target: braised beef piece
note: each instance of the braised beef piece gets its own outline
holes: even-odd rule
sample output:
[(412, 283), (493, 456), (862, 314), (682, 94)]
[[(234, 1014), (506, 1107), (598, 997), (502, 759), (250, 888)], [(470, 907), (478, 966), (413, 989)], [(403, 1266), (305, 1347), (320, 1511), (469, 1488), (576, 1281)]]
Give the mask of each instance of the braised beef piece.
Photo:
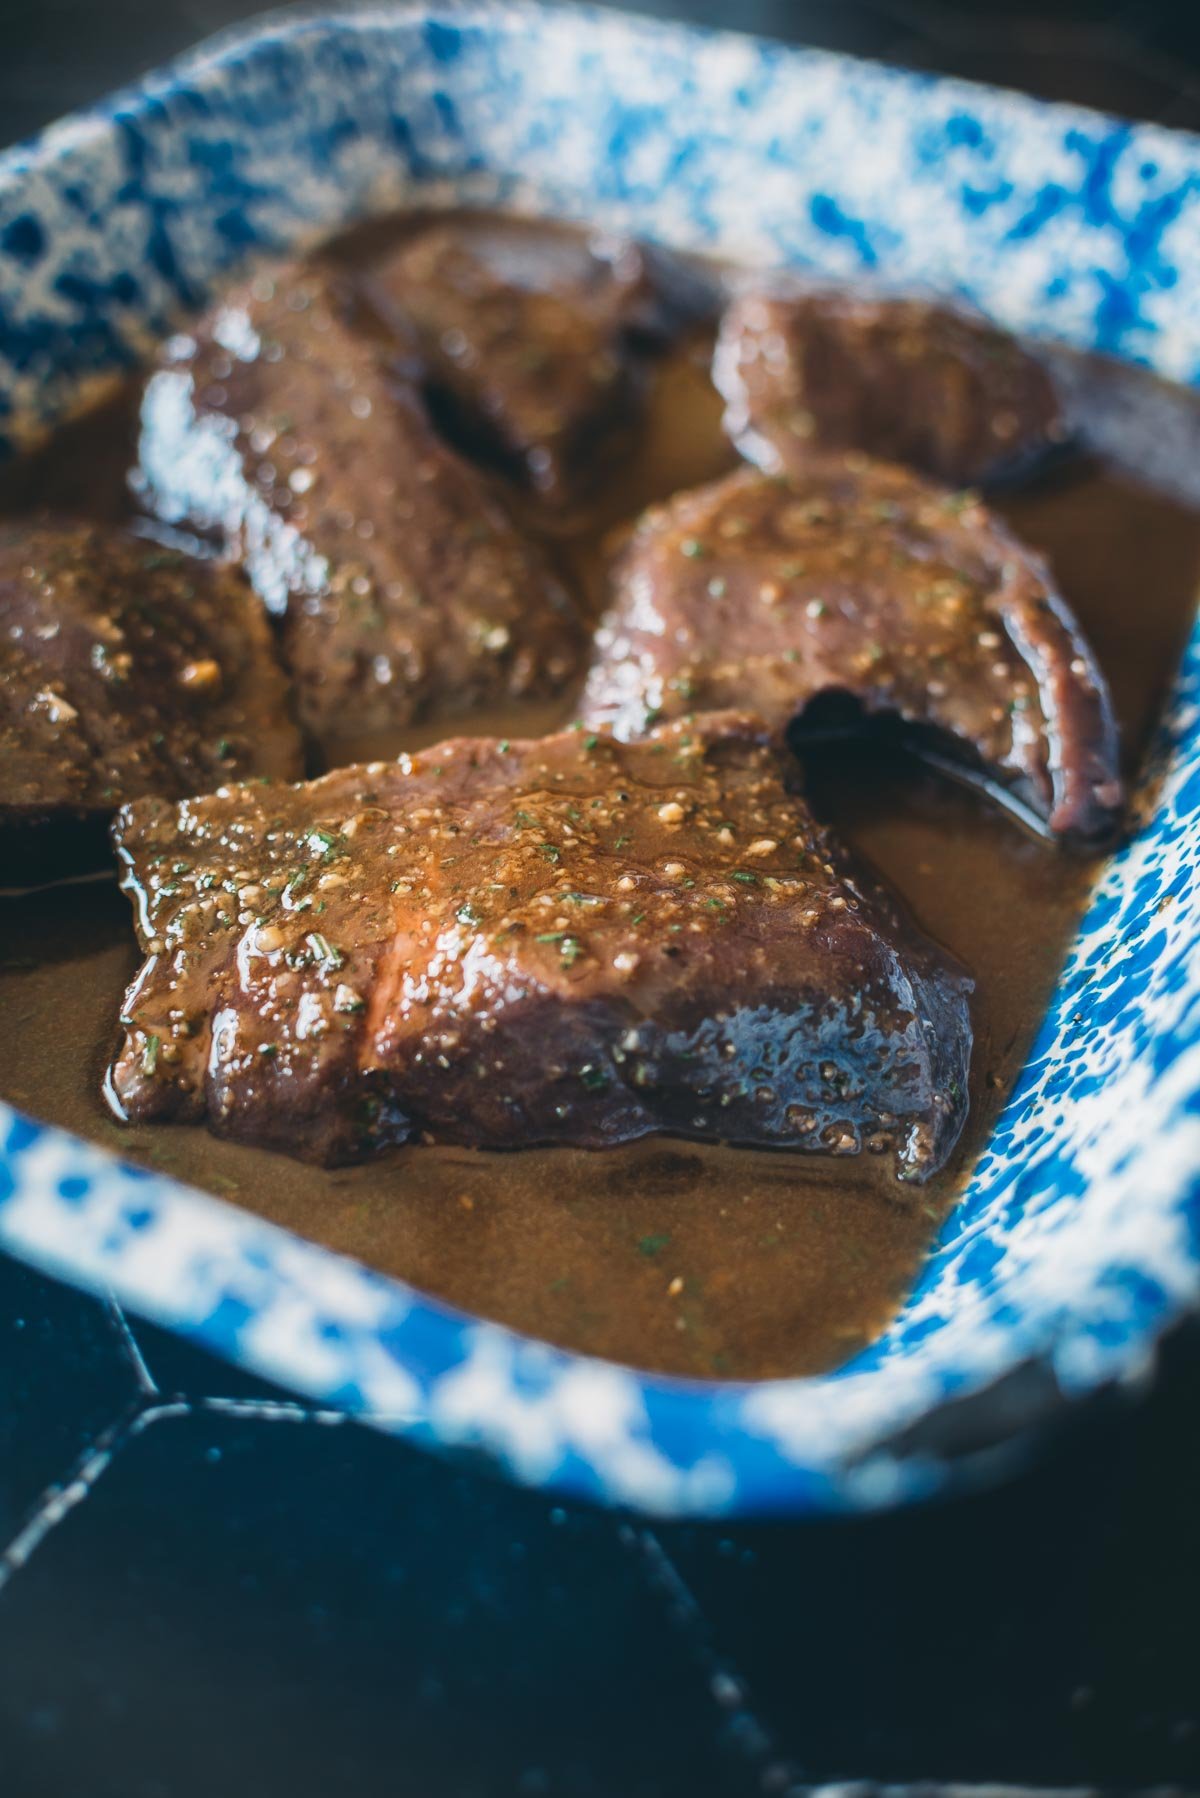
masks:
[(828, 460), (795, 484), (747, 469), (647, 511), (617, 563), (615, 598), (599, 629), (582, 711), (591, 726), (609, 725), (625, 740), (638, 737), (659, 720), (741, 704), (780, 728), (790, 725), (817, 701), (848, 694), (863, 714), (893, 714), (914, 730), (924, 749), (995, 785), (1009, 801), (1064, 837), (1093, 840), (1112, 829), (1121, 801), (1115, 726), (1106, 682), (1043, 561), (1017, 541), (973, 493), (944, 490), (901, 468), (850, 455)]
[(734, 299), (723, 320), (714, 360), (714, 379), (727, 403), (725, 429), (746, 456), (768, 472), (804, 473), (815, 454), (851, 448), (907, 464), (952, 484), (975, 484), (1025, 471), (1064, 442), (1067, 434), (1053, 380), (1036, 356), (979, 312), (948, 303), (799, 281), (779, 281), (751, 286)]
[(66, 827), (108, 820), (122, 802), (148, 793), (177, 797), (257, 774), (290, 780), (302, 775), (300, 740), (261, 606), (240, 575), (116, 529), (84, 524), (41, 522), (0, 526), (0, 822), (8, 867), (0, 884), (43, 877), (43, 851), (59, 873), (73, 871), (75, 848), (102, 841), (99, 831), (76, 833)]
[(147, 961), (127, 993), (109, 1092), (128, 1120), (205, 1118), (217, 1132), (332, 1164), (362, 1158), (419, 1134), (462, 1145), (611, 1144), (656, 1131), (827, 1154), (888, 1153), (901, 1178), (923, 1181), (947, 1159), (963, 1123), (969, 1054), (968, 979), (843, 858), (784, 781), (790, 764), (745, 717), (665, 729), (636, 747), (575, 730), (541, 741), (454, 740), (415, 757), (342, 769), (304, 787), (246, 786), (177, 805), (147, 800), (122, 811), (114, 832)]
[(294, 266), (229, 293), (187, 335), (172, 340), (144, 392), (139, 484), (160, 517), (216, 537), (226, 554), (242, 559), (263, 600), (284, 616), (282, 639), (305, 724), (322, 739), (391, 728), (431, 714), (460, 714), (482, 703), (555, 692), (577, 666), (580, 636), (569, 600), (537, 551), (522, 539), (482, 476), (445, 446), (381, 342), (331, 276)]
[(715, 315), (715, 287), (665, 252), (621, 238), (578, 236), (513, 219), (468, 218), (432, 224), (408, 238), (363, 280), (374, 309), (396, 330), (413, 332), (439, 414), (453, 437), (494, 462), (554, 507), (575, 505), (598, 457), (611, 451), (635, 409), (647, 351), (661, 346), (687, 322)]

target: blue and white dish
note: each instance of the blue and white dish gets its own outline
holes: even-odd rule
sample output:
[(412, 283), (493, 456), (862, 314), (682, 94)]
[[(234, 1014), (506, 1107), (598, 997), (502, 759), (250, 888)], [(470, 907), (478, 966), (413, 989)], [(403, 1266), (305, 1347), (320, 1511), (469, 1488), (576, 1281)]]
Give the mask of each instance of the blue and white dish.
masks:
[[(481, 4), (285, 19), (224, 40), (0, 159), (0, 438), (15, 445), (78, 404), (91, 383), (131, 360), (248, 257), (307, 244), (371, 210), (464, 201), (590, 219), (754, 263), (799, 262), (846, 275), (864, 267), (970, 295), (1012, 328), (1139, 361), (1177, 380), (1200, 381), (1200, 140), (976, 87), (588, 10)], [(133, 1309), (288, 1387), (431, 1446), (482, 1451), (515, 1479), (664, 1514), (803, 1513), (882, 1506), (949, 1486), (979, 1464), (955, 1448), (1003, 1449), (1068, 1402), (1145, 1372), (1163, 1332), (1200, 1294), (1200, 633), (1189, 644), (1126, 847), (1106, 865), (1029, 1062), (911, 1300), (879, 1341), (830, 1376), (736, 1385), (673, 1381), (560, 1351), (465, 1316), (238, 1210), (0, 1107), (0, 1244), (61, 1277), (112, 1290)]]

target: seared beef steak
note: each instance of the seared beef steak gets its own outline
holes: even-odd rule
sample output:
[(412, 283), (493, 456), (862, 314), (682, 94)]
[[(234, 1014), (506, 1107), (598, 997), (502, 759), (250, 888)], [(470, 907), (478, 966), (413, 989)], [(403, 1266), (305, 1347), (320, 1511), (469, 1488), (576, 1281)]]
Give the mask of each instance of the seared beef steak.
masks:
[(147, 500), (165, 519), (217, 536), (226, 553), (242, 559), (267, 605), (286, 614), (283, 636), (304, 722), (323, 740), (402, 725), (431, 714), (460, 714), (483, 702), (554, 693), (576, 667), (579, 639), (571, 606), (537, 551), (522, 540), (482, 476), (445, 447), (383, 345), (323, 273), (292, 268), (229, 293), (188, 335), (172, 341), (145, 391), (139, 471)]
[(177, 806), (147, 800), (123, 811), (114, 830), (147, 959), (127, 995), (109, 1092), (129, 1120), (206, 1118), (216, 1131), (330, 1163), (361, 1158), (420, 1133), (467, 1145), (610, 1144), (656, 1131), (831, 1154), (888, 1152), (901, 1177), (923, 1181), (947, 1159), (963, 1122), (970, 1044), (966, 977), (846, 863), (783, 781), (788, 764), (751, 719), (729, 717), (665, 730), (635, 747), (576, 730), (541, 741), (454, 740), (415, 757), (343, 769), (309, 785), (239, 788)]
[(744, 705), (784, 728), (821, 695), (850, 694), (866, 713), (890, 713), (927, 734), (966, 770), (982, 774), (1059, 835), (1088, 841), (1110, 831), (1120, 804), (1116, 735), (1106, 682), (1044, 563), (1016, 540), (973, 494), (943, 490), (900, 468), (849, 454), (827, 460), (797, 483), (745, 470), (647, 511), (617, 563), (615, 600), (600, 627), (583, 706), (586, 721), (632, 741), (661, 718)]
[(413, 332), (432, 388), (455, 436), (485, 454), (554, 507), (574, 504), (597, 456), (612, 449), (614, 432), (634, 411), (645, 350), (667, 340), (682, 324), (715, 311), (714, 289), (708, 282), (658, 250), (623, 239), (592, 239), (550, 233), (535, 224), (470, 218), (430, 225), (403, 242), (363, 283), (381, 318)]
[(794, 281), (751, 286), (733, 301), (723, 321), (714, 362), (714, 379), (727, 403), (726, 429), (745, 455), (769, 472), (804, 472), (815, 454), (853, 448), (913, 466), (952, 484), (971, 484), (1024, 471), (1065, 440), (1066, 431), (1052, 379), (1037, 357), (980, 313), (941, 302)]
[(0, 526), (0, 826), (43, 825), (56, 820), (107, 818), (125, 801), (148, 793), (177, 797), (257, 774), (293, 779), (301, 773), (300, 742), (261, 606), (240, 575), (121, 531), (92, 525), (47, 523)]

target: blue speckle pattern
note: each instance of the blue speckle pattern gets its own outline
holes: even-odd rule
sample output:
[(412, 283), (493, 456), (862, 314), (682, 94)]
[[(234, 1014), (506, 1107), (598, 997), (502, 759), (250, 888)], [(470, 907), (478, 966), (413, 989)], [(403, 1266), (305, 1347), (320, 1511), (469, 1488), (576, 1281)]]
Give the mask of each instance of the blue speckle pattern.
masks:
[[(222, 42), (0, 160), (0, 433), (19, 443), (54, 421), (249, 256), (307, 244), (352, 217), (395, 204), (493, 203), (590, 218), (757, 263), (796, 261), (846, 275), (863, 266), (970, 294), (1011, 326), (1143, 362), (1176, 379), (1200, 381), (1200, 140), (963, 85), (600, 12), (471, 6), (283, 22)], [(661, 1513), (812, 1512), (881, 1506), (946, 1487), (963, 1467), (914, 1441), (943, 1406), (1034, 1365), (1059, 1403), (1144, 1371), (1161, 1330), (1200, 1295), (1200, 637), (1189, 646), (1129, 845), (1107, 865), (1026, 1071), (910, 1303), (878, 1344), (829, 1377), (740, 1385), (685, 1384), (574, 1356), (463, 1316), (251, 1216), (0, 1108), (0, 1242), (67, 1279), (113, 1288), (125, 1303), (269, 1378), (436, 1447), (481, 1451), (519, 1480)]]

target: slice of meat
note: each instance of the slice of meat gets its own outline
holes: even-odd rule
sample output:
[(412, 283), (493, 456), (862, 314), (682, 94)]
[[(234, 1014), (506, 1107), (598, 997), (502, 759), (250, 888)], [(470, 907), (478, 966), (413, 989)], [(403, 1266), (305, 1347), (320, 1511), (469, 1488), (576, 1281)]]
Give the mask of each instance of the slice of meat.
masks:
[(516, 219), (464, 219), (433, 224), (411, 236), (362, 283), (378, 313), (396, 329), (413, 331), (438, 410), (453, 437), (491, 460), (555, 508), (575, 505), (599, 458), (610, 452), (636, 405), (645, 352), (664, 343), (687, 322), (715, 315), (715, 287), (664, 252), (625, 239), (593, 238)]
[(302, 772), (300, 741), (262, 607), (240, 575), (122, 531), (88, 524), (41, 522), (0, 528), (0, 823), (16, 861), (12, 873), (31, 878), (27, 859), (46, 845), (50, 828), (109, 819), (121, 803), (148, 793), (176, 798), (256, 774), (278, 779), (297, 779)]
[(237, 789), (179, 805), (146, 800), (122, 812), (114, 831), (147, 960), (125, 998), (122, 1042), (108, 1081), (112, 1101), (128, 1120), (206, 1118), (215, 1131), (330, 1163), (364, 1157), (417, 1134), (468, 1145), (611, 1144), (657, 1131), (833, 1154), (889, 1152), (901, 1177), (921, 1181), (945, 1161), (962, 1126), (971, 1038), (966, 977), (845, 862), (784, 782), (788, 759), (764, 742), (757, 722), (737, 717), (665, 730), (642, 746), (571, 730), (541, 741), (454, 740), (413, 758), (348, 768), (303, 787)]
[(601, 623), (583, 704), (584, 719), (632, 740), (660, 719), (736, 705), (751, 707), (776, 726), (786, 727), (826, 695), (849, 695), (866, 714), (893, 714), (916, 730), (923, 747), (994, 784), (1008, 801), (1063, 837), (1092, 840), (1112, 829), (1121, 802), (1116, 733), (1106, 682), (1043, 561), (1018, 542), (971, 492), (949, 492), (899, 468), (850, 454), (810, 469), (807, 480), (795, 483), (745, 470), (647, 512), (617, 563), (615, 600)]
[(411, 389), (335, 282), (319, 271), (292, 267), (231, 292), (187, 335), (173, 340), (144, 391), (139, 485), (160, 517), (215, 537), (226, 554), (241, 559), (267, 605), (285, 615), (282, 646), (294, 675), (303, 722), (321, 739), (390, 729), (428, 715), (459, 714), (489, 700), (551, 695), (577, 666), (580, 639), (571, 604), (538, 552), (522, 539), (483, 477), (443, 445)]
[(1067, 433), (1053, 381), (1042, 361), (979, 312), (947, 303), (816, 283), (784, 282), (751, 287), (734, 299), (723, 320), (714, 360), (714, 379), (727, 404), (725, 429), (747, 457), (769, 472), (804, 473), (815, 453), (853, 449), (913, 466), (950, 484), (975, 484), (1025, 471), (1065, 441)]

